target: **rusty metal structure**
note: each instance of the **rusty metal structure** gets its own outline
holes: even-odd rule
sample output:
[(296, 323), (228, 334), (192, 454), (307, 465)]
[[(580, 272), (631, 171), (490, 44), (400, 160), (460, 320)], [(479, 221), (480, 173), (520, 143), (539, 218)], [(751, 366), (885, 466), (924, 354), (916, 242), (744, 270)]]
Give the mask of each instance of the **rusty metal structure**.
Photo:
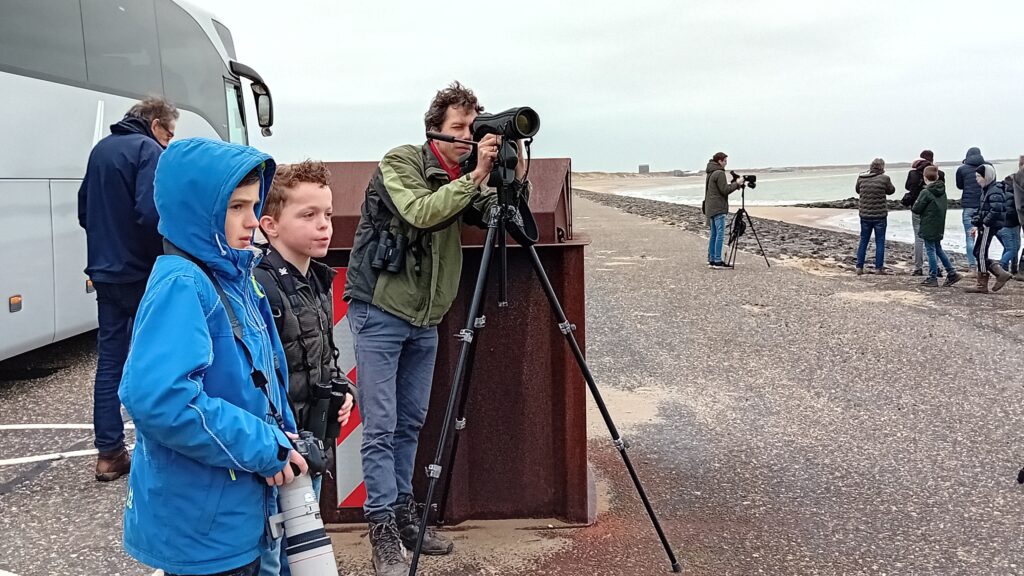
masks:
[[(453, 475), (445, 518), (450, 525), (470, 519), (557, 518), (570, 523), (591, 524), (596, 514), (592, 481), (588, 478), (586, 420), (587, 385), (554, 320), (543, 290), (538, 284), (526, 252), (509, 240), (509, 307), (499, 309), (493, 297), (484, 306), (488, 326), (478, 334), (467, 412), (468, 427), (462, 433), (454, 467), (446, 472)], [(582, 347), (585, 342), (584, 248), (588, 241), (572, 235), (571, 166), (570, 159), (534, 159), (529, 176), (533, 186), (530, 204), (541, 234), (536, 249), (566, 314), (577, 326), (576, 337)], [(465, 323), (468, 304), (480, 260), (484, 231), (466, 226), (463, 232), (464, 261), (459, 296), (439, 328), (440, 341), (428, 417), (421, 438), (413, 489), (421, 499), (427, 480), (424, 472), (440, 436), (440, 417), (448, 399), (450, 382), (459, 348), (454, 336)], [(338, 268), (347, 266), (366, 186), (378, 164), (374, 162), (329, 163), (334, 201), (334, 234), (327, 263)], [(340, 508), (330, 479), (325, 479), (321, 506), (326, 522), (363, 522), (362, 509)]]

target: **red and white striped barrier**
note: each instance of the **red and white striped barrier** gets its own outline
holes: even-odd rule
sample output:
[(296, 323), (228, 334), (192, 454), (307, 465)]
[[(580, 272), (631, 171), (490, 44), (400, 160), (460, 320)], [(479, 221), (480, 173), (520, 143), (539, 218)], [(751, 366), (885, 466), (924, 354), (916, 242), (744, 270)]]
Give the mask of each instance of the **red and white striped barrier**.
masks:
[[(337, 499), (339, 508), (361, 508), (366, 498), (366, 493), (361, 464), (360, 447), (362, 440), (363, 426), (357, 403), (347, 424), (342, 428), (337, 441), (335, 474), (337, 490)], [(352, 382), (356, 382), (356, 366), (353, 339), (347, 315), (349, 305), (342, 298), (345, 288), (347, 268), (336, 268), (337, 274), (333, 282), (334, 338), (340, 353), (338, 361), (340, 368)]]

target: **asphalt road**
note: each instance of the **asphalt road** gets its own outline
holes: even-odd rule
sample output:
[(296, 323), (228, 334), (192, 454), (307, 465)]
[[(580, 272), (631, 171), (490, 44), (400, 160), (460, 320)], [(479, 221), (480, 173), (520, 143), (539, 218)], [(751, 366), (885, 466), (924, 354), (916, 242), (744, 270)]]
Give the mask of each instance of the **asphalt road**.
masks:
[[(611, 410), (633, 447), (629, 451), (687, 574), (1024, 574), (1024, 490), (1014, 479), (1024, 460), (1024, 407), (1021, 387), (1024, 299), (1019, 285), (983, 300), (956, 290), (923, 290), (909, 276), (857, 277), (795, 259), (766, 268), (761, 257), (742, 253), (733, 272), (706, 269), (706, 239), (676, 227), (577, 198), (575, 231), (592, 237), (587, 259), (588, 358)], [(120, 518), (125, 482), (95, 483), (91, 456), (0, 467), (0, 569), (22, 576), (60, 574), (151, 574), (120, 551)], [(591, 460), (603, 500), (597, 524), (585, 529), (474, 527), (454, 533), (458, 547), (454, 558), (427, 562), (430, 574), (646, 575), (667, 573), (667, 562), (619, 459), (599, 421), (592, 425)], [(0, 424), (91, 423), (92, 335), (86, 335), (0, 364)], [(91, 430), (0, 431), (0, 459), (91, 448)], [(334, 538), (345, 574), (370, 574), (364, 536), (357, 527)]]

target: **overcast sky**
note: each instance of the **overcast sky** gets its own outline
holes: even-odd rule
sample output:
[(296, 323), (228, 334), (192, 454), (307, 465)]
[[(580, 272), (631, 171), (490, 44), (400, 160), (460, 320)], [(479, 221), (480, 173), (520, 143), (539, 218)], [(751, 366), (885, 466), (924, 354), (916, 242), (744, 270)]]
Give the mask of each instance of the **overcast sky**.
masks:
[(530, 105), (540, 114), (542, 127), (533, 148), (537, 157), (572, 157), (574, 170), (636, 171), (638, 163), (650, 163), (652, 170), (702, 168), (714, 151), (726, 151), (735, 167), (868, 163), (878, 155), (890, 162), (913, 160), (923, 147), (934, 149), (938, 160), (961, 160), (967, 147), (979, 146), (988, 158), (1015, 157), (1024, 151), (1024, 75), (1021, 70), (1024, 0), (857, 2), (723, 0), (699, 3), (685, 0), (465, 2), (399, 0), (355, 2), (347, 1), (192, 0), (215, 13), (233, 32), (239, 60), (259, 71), (272, 90), (276, 106), (274, 136), (266, 140), (255, 134), (251, 141), (286, 162), (309, 156), (333, 161), (378, 159), (392, 146), (423, 141), (422, 117), (434, 92), (456, 78), (474, 90), (489, 112)]

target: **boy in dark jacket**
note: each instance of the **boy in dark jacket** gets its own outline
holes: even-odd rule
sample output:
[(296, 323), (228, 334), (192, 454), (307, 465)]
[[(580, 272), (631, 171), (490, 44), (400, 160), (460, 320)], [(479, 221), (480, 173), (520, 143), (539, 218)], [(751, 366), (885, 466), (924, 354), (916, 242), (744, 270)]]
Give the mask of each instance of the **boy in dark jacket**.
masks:
[[(333, 414), (325, 414), (322, 409), (330, 400), (317, 402), (318, 392), (326, 396), (332, 391), (332, 381), (349, 384), (336, 365), (333, 338), (333, 269), (312, 259), (326, 256), (332, 234), (332, 194), (329, 184), (330, 173), (322, 162), (308, 161), (278, 166), (260, 221), (260, 226), (269, 243), (254, 274), (266, 294), (287, 361), (288, 379), (288, 400), (300, 429), (311, 431), (330, 449), (336, 444), (336, 437), (326, 437), (327, 418), (335, 419), (342, 427), (348, 421), (353, 405), (353, 395), (347, 391), (341, 409)], [(290, 574), (278, 539), (262, 556), (264, 574)], [(322, 477), (313, 477), (313, 489), (319, 496)]]
[(923, 240), (929, 263), (929, 276), (921, 285), (937, 288), (938, 264), (939, 260), (948, 273), (944, 286), (951, 286), (961, 279), (942, 248), (941, 243), (944, 234), (947, 205), (944, 182), (939, 179), (939, 170), (934, 166), (928, 166), (923, 171), (925, 187), (919, 194), (911, 212), (920, 219), (920, 236)]
[[(901, 201), (904, 206), (913, 207), (926, 184), (924, 172), (927, 167), (934, 165), (934, 153), (930, 150), (923, 150), (920, 154), (920, 158), (914, 161), (908, 174), (905, 185), (907, 192)], [(913, 214), (912, 221), (915, 237), (913, 256), (913, 275), (918, 276), (923, 274), (924, 241), (920, 235), (920, 215)], [(943, 170), (938, 170), (938, 179), (945, 183), (945, 176)]]
[(996, 280), (991, 291), (999, 291), (1012, 276), (997, 263), (988, 258), (989, 250), (993, 237), (1006, 224), (1005, 205), (1005, 191), (1003, 182), (998, 182), (995, 170), (990, 164), (984, 164), (976, 170), (976, 180), (982, 191), (979, 209), (972, 219), (972, 224), (977, 230), (977, 241), (974, 247), (974, 255), (977, 262), (977, 286), (966, 291), (973, 293), (989, 293), (988, 284), (991, 274), (996, 274)]

